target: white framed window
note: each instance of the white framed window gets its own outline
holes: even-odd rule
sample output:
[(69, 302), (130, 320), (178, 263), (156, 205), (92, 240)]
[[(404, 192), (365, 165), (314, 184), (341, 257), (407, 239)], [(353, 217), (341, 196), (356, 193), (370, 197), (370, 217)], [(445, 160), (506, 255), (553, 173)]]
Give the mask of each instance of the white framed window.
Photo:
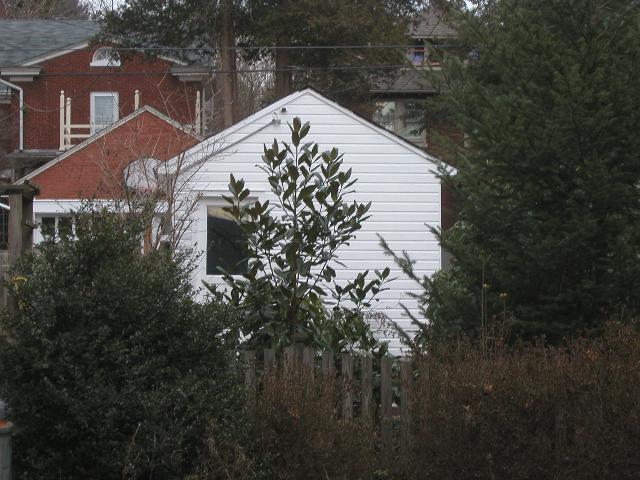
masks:
[(119, 100), (118, 92), (92, 92), (90, 96), (90, 116), (91, 132), (95, 133), (110, 125), (118, 120), (119, 110), (118, 106)]
[(375, 111), (373, 117), (373, 121), (384, 128), (397, 134), (404, 138), (420, 145), (426, 145), (426, 135), (425, 108), (419, 100), (405, 99), (397, 99), (399, 100), (383, 101), (377, 102)]
[(99, 67), (120, 66), (121, 64), (120, 58), (117, 52), (113, 48), (109, 47), (102, 47), (97, 49), (94, 53), (91, 61), (90, 66), (95, 67)]
[(50, 236), (72, 236), (74, 232), (73, 218), (69, 215), (44, 215), (38, 218), (40, 227), (39, 230), (40, 236), (43, 238)]

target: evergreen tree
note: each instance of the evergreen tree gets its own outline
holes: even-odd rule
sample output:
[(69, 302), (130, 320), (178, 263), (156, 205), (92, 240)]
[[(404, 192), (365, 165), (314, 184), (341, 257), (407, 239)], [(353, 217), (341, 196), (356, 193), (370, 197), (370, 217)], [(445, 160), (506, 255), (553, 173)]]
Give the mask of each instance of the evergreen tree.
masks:
[[(371, 67), (387, 64), (403, 64), (403, 49), (373, 48), (325, 48), (340, 45), (405, 45), (406, 33), (412, 15), (424, 4), (424, 0), (370, 0), (354, 1), (330, 0), (225, 0), (233, 5), (232, 26), (235, 38), (243, 49), (239, 50), (245, 60), (266, 59), (275, 66), (275, 97), (281, 97), (300, 87), (310, 84), (353, 106), (367, 94), (376, 74), (393, 74), (393, 70), (382, 70)], [(105, 33), (136, 39), (136, 43), (162, 45), (166, 46), (200, 48), (218, 53), (215, 49), (221, 46), (223, 26), (228, 26), (223, 13), (224, 0), (127, 0), (117, 10), (104, 13)], [(274, 47), (257, 50), (253, 48), (265, 46)], [(324, 48), (304, 49), (309, 46), (319, 46)]]
[(0, 3), (0, 18), (87, 18), (89, 13), (86, 2), (79, 0), (5, 0)]
[[(454, 149), (455, 172), (443, 170), (443, 179), (456, 191), (459, 216), (455, 227), (439, 234), (443, 246), (453, 255), (452, 266), (430, 279), (418, 279), (425, 286), (422, 339), (435, 340), (464, 332), (478, 333), (484, 324), (505, 320), (512, 333), (528, 337), (544, 334), (551, 342), (573, 334), (598, 331), (606, 319), (626, 319), (637, 315), (640, 307), (640, 139), (637, 130), (640, 120), (640, 3), (618, 0), (485, 0), (471, 12), (461, 10), (457, 24), (461, 43), (468, 46), (464, 56), (448, 55), (443, 72), (448, 92), (444, 99), (455, 123), (467, 133), (467, 146)], [(399, 259), (409, 273), (412, 267), (405, 257)]]

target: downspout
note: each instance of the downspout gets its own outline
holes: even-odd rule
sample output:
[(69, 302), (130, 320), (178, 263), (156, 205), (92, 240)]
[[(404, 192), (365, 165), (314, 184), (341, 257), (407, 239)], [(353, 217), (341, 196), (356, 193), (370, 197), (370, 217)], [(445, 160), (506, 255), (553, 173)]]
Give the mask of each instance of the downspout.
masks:
[(24, 93), (22, 88), (5, 80), (0, 79), (0, 83), (5, 85), (18, 91), (19, 93), (19, 150), (21, 153), (24, 149), (24, 127), (23, 129), (24, 122)]

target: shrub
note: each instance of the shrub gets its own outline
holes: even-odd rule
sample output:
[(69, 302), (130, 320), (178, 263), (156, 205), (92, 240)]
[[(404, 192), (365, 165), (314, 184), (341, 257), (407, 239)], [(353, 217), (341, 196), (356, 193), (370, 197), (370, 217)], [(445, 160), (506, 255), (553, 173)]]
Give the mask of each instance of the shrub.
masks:
[(359, 272), (349, 281), (340, 280), (334, 268), (341, 265), (338, 252), (349, 244), (369, 216), (370, 205), (347, 200), (357, 181), (352, 178), (352, 170), (342, 168), (343, 156), (335, 149), (320, 153), (318, 144), (302, 143), (311, 129), (308, 122), (304, 124), (296, 117), (290, 126), (291, 144), (276, 141), (269, 147), (265, 146), (260, 168), (267, 176), (273, 201), (246, 202), (252, 195), (243, 180), (236, 180), (231, 174), (227, 211), (239, 225), (246, 239), (243, 245), (248, 263), (248, 270), (241, 275), (224, 274), (230, 291), (228, 297), (243, 313), (242, 332), (254, 347), (281, 348), (302, 337), (313, 346), (338, 352), (362, 349), (384, 355), (386, 346), (375, 339), (363, 315), (364, 309), (369, 309), (381, 291), (385, 290), (389, 269)]
[(482, 348), (463, 342), (439, 349), (416, 364), (420, 374), (412, 394), (413, 402), (414, 449), (410, 458), (420, 475), (444, 479), (506, 478), (511, 479), (547, 478), (626, 479), (637, 478), (640, 455), (637, 448), (640, 437), (640, 332), (629, 326), (610, 325), (603, 338), (593, 340), (581, 339), (570, 342), (565, 349), (523, 344), (512, 349), (497, 342)]
[(134, 215), (122, 216), (107, 210), (92, 212), (85, 208), (75, 216), (75, 237), (46, 238), (36, 253), (24, 256), (19, 262), (11, 286), (19, 310), (14, 318), (3, 316), (0, 323), (0, 396), (9, 402), (11, 419), (17, 424), (14, 452), (18, 478), (33, 479), (139, 478), (144, 479), (182, 478), (193, 469), (207, 447), (207, 437), (216, 439), (218, 458), (207, 467), (211, 473), (226, 467), (225, 461), (235, 456), (234, 437), (239, 431), (238, 414), (244, 403), (221, 335), (227, 315), (222, 305), (199, 305), (193, 301), (187, 259), (173, 258), (169, 252), (157, 251), (144, 255), (140, 252), (144, 223)]

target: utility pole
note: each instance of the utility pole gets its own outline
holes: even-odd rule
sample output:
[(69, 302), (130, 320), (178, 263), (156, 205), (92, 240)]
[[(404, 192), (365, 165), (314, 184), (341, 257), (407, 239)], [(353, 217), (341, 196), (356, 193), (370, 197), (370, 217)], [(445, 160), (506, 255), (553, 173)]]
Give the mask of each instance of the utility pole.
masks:
[(235, 33), (233, 13), (233, 0), (221, 0), (222, 4), (222, 25), (220, 65), (222, 73), (218, 74), (220, 78), (220, 90), (223, 128), (227, 128), (234, 124), (236, 120), (237, 77), (236, 66)]
[[(290, 53), (288, 49), (284, 48), (276, 48), (275, 57), (275, 94), (277, 99), (283, 98), (291, 93), (292, 85), (292, 72), (290, 69), (289, 60)], [(288, 0), (280, 0), (281, 8), (283, 12), (286, 11)], [(275, 45), (278, 47), (281, 45)]]

